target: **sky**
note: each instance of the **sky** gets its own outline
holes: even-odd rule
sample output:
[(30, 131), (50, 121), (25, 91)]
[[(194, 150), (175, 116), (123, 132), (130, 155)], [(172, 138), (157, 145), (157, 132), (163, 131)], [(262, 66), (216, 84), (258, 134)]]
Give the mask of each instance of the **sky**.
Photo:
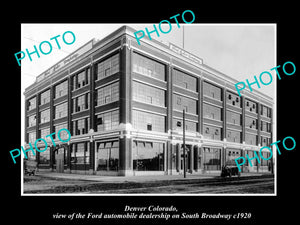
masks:
[[(159, 38), (154, 32), (152, 38), (166, 42), (170, 42), (180, 47), (184, 47), (185, 50), (203, 59), (204, 63), (239, 81), (244, 81), (249, 78), (249, 82), (254, 81), (253, 75), (259, 76), (261, 72), (267, 71), (276, 66), (276, 26), (272, 24), (190, 24), (186, 25), (180, 24), (180, 28), (174, 23), (170, 32), (166, 34), (161, 33)], [(31, 62), (27, 56), (21, 62), (21, 97), (22, 111), (24, 110), (24, 95), (25, 88), (35, 82), (36, 77), (53, 65), (80, 47), (93, 38), (100, 40), (120, 27), (124, 25), (128, 25), (137, 30), (145, 30), (146, 26), (151, 31), (153, 28), (153, 24), (21, 24), (21, 51), (29, 50), (29, 52), (34, 51), (34, 44), (38, 48), (39, 44), (44, 41), (48, 41), (54, 45), (51, 53), (47, 55), (40, 54), (40, 59), (33, 53)], [(62, 40), (58, 38), (61, 49), (56, 48), (55, 40), (50, 41), (50, 38), (61, 35), (67, 31), (72, 31), (75, 35), (76, 39), (74, 43), (70, 45), (66, 45)], [(275, 99), (276, 78), (273, 82), (269, 85), (260, 87), (259, 91)], [(24, 112), (21, 111), (22, 126), (24, 126)], [(275, 77), (275, 71), (270, 73)], [(163, 31), (168, 29), (162, 27)], [(16, 60), (16, 67), (18, 65)]]

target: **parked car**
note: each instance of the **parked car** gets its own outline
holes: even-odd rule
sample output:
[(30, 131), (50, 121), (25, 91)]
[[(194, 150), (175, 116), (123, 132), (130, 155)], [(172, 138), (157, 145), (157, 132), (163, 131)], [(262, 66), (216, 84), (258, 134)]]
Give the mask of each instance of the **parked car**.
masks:
[(229, 177), (236, 175), (237, 175), (239, 178), (241, 174), (240, 173), (237, 166), (232, 166), (224, 165), (226, 166), (222, 166), (221, 174), (221, 178), (222, 177), (230, 176)]

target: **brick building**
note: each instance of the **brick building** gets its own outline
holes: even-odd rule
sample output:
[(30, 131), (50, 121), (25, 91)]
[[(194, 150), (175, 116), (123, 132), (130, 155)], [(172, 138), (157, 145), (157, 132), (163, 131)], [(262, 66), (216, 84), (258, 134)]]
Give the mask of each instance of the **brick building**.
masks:
[[(182, 110), (186, 110), (186, 119), (187, 173), (206, 173), (220, 171), (222, 165), (234, 164), (234, 159), (247, 153), (250, 157), (263, 146), (272, 144), (272, 117), (273, 99), (257, 91), (252, 93), (244, 91), (242, 98), (237, 95), (234, 85), (238, 81), (204, 64), (202, 59), (172, 44), (166, 45), (158, 41), (145, 38), (141, 40), (141, 45), (137, 44), (133, 34), (135, 30), (127, 26), (123, 26), (100, 41), (92, 40), (62, 60), (37, 77), (36, 82), (25, 89), (25, 143), (31, 143), (63, 128), (70, 130), (72, 137), (68, 143), (61, 143), (55, 136), (55, 143), (59, 144), (54, 147), (50, 138), (47, 138), (48, 150), (31, 157), (38, 161), (39, 170), (106, 175), (174, 174), (183, 173), (182, 126)], [(270, 171), (270, 161), (261, 160), (261, 165), (252, 159), (253, 168), (246, 162), (243, 167), (243, 172), (254, 171)], [(271, 153), (262, 151), (265, 159)]]

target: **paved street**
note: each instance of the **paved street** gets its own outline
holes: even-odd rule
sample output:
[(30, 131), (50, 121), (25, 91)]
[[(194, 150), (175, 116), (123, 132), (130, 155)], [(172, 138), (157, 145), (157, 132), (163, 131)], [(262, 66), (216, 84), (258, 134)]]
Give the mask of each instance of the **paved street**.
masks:
[(148, 176), (126, 177), (102, 177), (90, 175), (63, 174), (49, 173), (29, 177), (25, 176), (24, 189), (24, 194), (44, 194), (142, 194), (146, 193), (151, 194), (258, 194), (263, 193), (274, 194), (274, 178), (271, 174), (266, 175), (260, 174), (244, 174), (240, 177), (222, 178), (216, 175), (211, 175), (207, 174), (203, 175), (190, 175), (185, 179), (181, 176)]

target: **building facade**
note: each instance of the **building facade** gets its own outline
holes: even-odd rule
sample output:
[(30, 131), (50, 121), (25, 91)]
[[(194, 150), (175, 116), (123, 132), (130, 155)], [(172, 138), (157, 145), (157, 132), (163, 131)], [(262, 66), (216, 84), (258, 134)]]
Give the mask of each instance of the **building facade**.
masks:
[[(235, 164), (234, 159), (247, 154), (251, 157), (263, 146), (269, 146), (272, 141), (272, 117), (273, 99), (257, 91), (253, 93), (245, 91), (243, 96), (239, 97), (234, 87), (236, 80), (204, 64), (201, 59), (172, 44), (166, 45), (160, 42), (144, 38), (139, 46), (133, 35), (135, 30), (127, 26), (123, 26), (100, 41), (92, 40), (70, 55), (53, 66), (37, 77), (36, 82), (25, 89), (25, 146), (34, 141), (66, 127), (72, 134), (69, 143), (63, 143), (54, 135), (55, 147), (50, 138), (46, 138), (48, 145), (47, 151), (27, 156), (38, 161), (38, 169), (60, 172), (111, 175), (179, 174), (183, 172), (183, 129), (182, 125), (183, 109), (186, 113), (186, 169), (188, 173), (199, 173), (220, 172), (222, 166)], [(243, 165), (243, 172), (269, 172), (272, 160), (258, 162), (253, 158), (251, 168), (248, 162)], [(264, 158), (268, 158), (271, 153), (262, 151)], [(43, 149), (42, 141), (38, 146)]]

